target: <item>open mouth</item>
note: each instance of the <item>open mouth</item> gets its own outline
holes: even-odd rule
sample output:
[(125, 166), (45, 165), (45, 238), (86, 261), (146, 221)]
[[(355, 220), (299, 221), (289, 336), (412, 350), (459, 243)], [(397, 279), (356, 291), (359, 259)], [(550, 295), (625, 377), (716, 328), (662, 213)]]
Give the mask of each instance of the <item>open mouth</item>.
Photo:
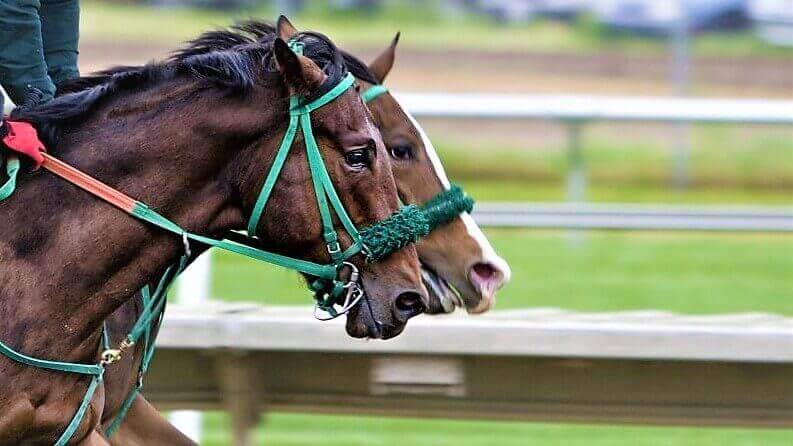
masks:
[(448, 282), (434, 271), (426, 266), (422, 264), (421, 272), (423, 281), (429, 293), (429, 306), (426, 312), (430, 314), (450, 313), (454, 311), (456, 307), (464, 307), (464, 304), (459, 294)]

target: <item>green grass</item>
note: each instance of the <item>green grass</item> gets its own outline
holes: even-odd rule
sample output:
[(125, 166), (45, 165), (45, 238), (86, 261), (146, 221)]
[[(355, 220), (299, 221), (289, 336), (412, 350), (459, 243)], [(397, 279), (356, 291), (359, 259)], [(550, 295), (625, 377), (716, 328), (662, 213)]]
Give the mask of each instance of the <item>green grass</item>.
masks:
[[(591, 185), (588, 199), (599, 202), (697, 203), (726, 204), (764, 204), (793, 205), (793, 136), (788, 129), (768, 127), (751, 129), (728, 126), (699, 126), (692, 127), (689, 165), (690, 187), (681, 189), (671, 187), (674, 157), (665, 134), (657, 129), (625, 134), (623, 127), (597, 126), (584, 134), (581, 143), (584, 163)], [(457, 138), (440, 129), (432, 134), (449, 175), (483, 201), (558, 201), (566, 199), (564, 183), (569, 163), (567, 151), (562, 142), (554, 143), (532, 138), (521, 141), (473, 141)]]
[[(793, 315), (793, 236), (738, 235), (590, 232), (579, 245), (571, 243), (565, 232), (520, 230), (488, 230), (487, 235), (496, 248), (511, 264), (514, 280), (499, 294), (498, 309), (529, 307), (556, 307), (584, 311), (610, 311), (648, 308), (695, 314), (762, 311)], [(222, 299), (252, 301), (268, 304), (309, 304), (312, 299), (295, 273), (260, 264), (227, 253), (215, 252), (213, 295)]]
[[(766, 195), (773, 202), (786, 201), (793, 204), (793, 134), (786, 128), (747, 128), (711, 125), (692, 127), (689, 169), (692, 195), (710, 190), (718, 190), (727, 202), (736, 195), (744, 195), (740, 201), (752, 203), (751, 192), (756, 191), (761, 202)], [(432, 135), (450, 176), (461, 182), (487, 183), (496, 181), (508, 184), (502, 190), (506, 196), (509, 182), (525, 185), (559, 184), (565, 177), (569, 164), (567, 151), (562, 142), (545, 142), (541, 138), (524, 140), (517, 135), (509, 135), (510, 140), (490, 142), (486, 140), (470, 142), (436, 130)], [(584, 164), (592, 183), (602, 189), (614, 188), (625, 191), (627, 201), (631, 201), (630, 192), (656, 189), (659, 193), (651, 200), (660, 201), (676, 201), (681, 198), (663, 198), (669, 191), (674, 163), (674, 155), (667, 136), (660, 129), (626, 133), (624, 128), (599, 126), (584, 133), (581, 142)], [(524, 193), (518, 193), (514, 199), (533, 200)], [(554, 199), (562, 198), (557, 194)], [(598, 194), (607, 197), (607, 193)]]
[[(793, 431), (756, 429), (637, 427), (629, 426), (600, 426), (468, 421), (397, 419), (365, 417), (302, 415), (273, 413), (268, 416), (257, 432), (257, 444), (269, 446), (302, 446), (306, 445), (341, 446), (380, 446), (395, 445), (428, 446), (621, 446), (780, 446), (793, 443)], [(227, 417), (212, 413), (206, 421), (207, 433), (202, 445), (228, 445), (231, 441)]]
[[(418, 48), (448, 49), (452, 48), (492, 50), (587, 52), (607, 50), (625, 52), (658, 53), (666, 51), (666, 41), (634, 36), (620, 36), (605, 31), (588, 19), (582, 19), (574, 26), (552, 21), (541, 20), (526, 24), (504, 25), (486, 19), (465, 16), (455, 17), (413, 4), (409, 7), (393, 7), (373, 15), (348, 12), (332, 12), (321, 6), (314, 6), (292, 18), (302, 28), (320, 30), (344, 45), (381, 46), (392, 38), (396, 31), (403, 31), (403, 46)], [(236, 18), (258, 17), (272, 18), (273, 14), (264, 8), (231, 12), (223, 12), (184, 8), (157, 8), (131, 4), (107, 3), (91, 0), (82, 3), (82, 32), (84, 38), (102, 40), (112, 39), (169, 42), (187, 39), (210, 27), (226, 25)], [(749, 32), (727, 34), (709, 34), (695, 39), (693, 49), (694, 54), (717, 56), (735, 56), (758, 55), (789, 58), (790, 50), (769, 46)]]

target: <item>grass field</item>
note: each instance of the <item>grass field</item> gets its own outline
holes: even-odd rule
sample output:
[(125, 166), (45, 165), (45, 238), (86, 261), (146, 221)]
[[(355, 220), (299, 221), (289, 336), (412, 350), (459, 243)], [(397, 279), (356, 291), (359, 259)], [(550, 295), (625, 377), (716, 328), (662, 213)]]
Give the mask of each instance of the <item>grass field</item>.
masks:
[[(427, 420), (281, 414), (269, 414), (257, 433), (257, 444), (269, 446), (303, 446), (312, 445), (335, 446), (390, 446), (394, 445), (415, 446), (705, 446), (786, 446), (793, 442), (793, 432), (780, 430), (719, 429), (707, 428), (675, 428), (541, 424), (498, 422)], [(214, 414), (207, 418), (207, 435), (202, 445), (229, 445), (231, 439), (226, 416)]]
[[(739, 202), (793, 201), (793, 133), (788, 127), (754, 127), (697, 125), (692, 127), (688, 166), (691, 183), (691, 201), (713, 201), (706, 197), (696, 197), (697, 192), (718, 189), (722, 202), (737, 198), (731, 193), (746, 194)], [(558, 184), (564, 179), (568, 166), (568, 156), (563, 135), (554, 134), (543, 137), (540, 128), (534, 127), (523, 135), (513, 127), (486, 128), (484, 136), (463, 134), (456, 136), (446, 127), (433, 128), (430, 123), (430, 132), (451, 177), (463, 182), (470, 181), (482, 184), (498, 181), (500, 185), (483, 192), (488, 196), (492, 192), (513, 200), (538, 200), (504, 183), (517, 183), (531, 188), (551, 184)], [(654, 196), (642, 200), (641, 195), (654, 187), (660, 193), (669, 193), (674, 162), (668, 126), (648, 126), (639, 130), (634, 126), (597, 125), (584, 130), (581, 142), (584, 163), (593, 184), (602, 188), (612, 187), (623, 191), (625, 199), (602, 197), (606, 201), (677, 201), (681, 199)], [(748, 197), (747, 193), (757, 192), (757, 198)]]
[[(492, 50), (510, 50), (584, 52), (604, 50), (650, 53), (666, 51), (666, 42), (661, 40), (614, 35), (605, 31), (590, 20), (582, 19), (575, 26), (543, 20), (525, 24), (503, 25), (484, 19), (465, 16), (453, 17), (431, 8), (420, 8), (414, 3), (409, 7), (394, 7), (374, 15), (346, 12), (332, 12), (312, 1), (309, 9), (293, 17), (300, 27), (320, 29), (333, 36), (335, 41), (348, 45), (369, 46), (373, 42), (386, 42), (400, 29), (405, 37), (403, 46), (444, 49), (457, 48)], [(82, 2), (81, 24), (83, 38), (105, 40), (110, 39), (156, 41), (185, 40), (210, 27), (226, 25), (235, 19), (253, 17), (273, 19), (273, 14), (265, 8), (231, 12), (223, 12), (183, 8), (159, 8), (117, 3), (110, 4), (92, 0)], [(709, 34), (695, 38), (693, 50), (695, 54), (715, 56), (735, 56), (758, 55), (774, 57), (788, 57), (791, 51), (767, 45), (747, 31), (729, 34)]]
[[(586, 311), (607, 311), (651, 308), (683, 313), (772, 312), (793, 315), (793, 237), (765, 235), (653, 234), (590, 232), (580, 246), (570, 243), (564, 232), (519, 230), (488, 230), (487, 234), (496, 248), (512, 265), (514, 280), (499, 296), (498, 309), (526, 307), (556, 307)], [(230, 254), (217, 252), (214, 258), (213, 296), (229, 300), (255, 301), (266, 304), (307, 304), (311, 301), (301, 281), (294, 273), (255, 263)]]

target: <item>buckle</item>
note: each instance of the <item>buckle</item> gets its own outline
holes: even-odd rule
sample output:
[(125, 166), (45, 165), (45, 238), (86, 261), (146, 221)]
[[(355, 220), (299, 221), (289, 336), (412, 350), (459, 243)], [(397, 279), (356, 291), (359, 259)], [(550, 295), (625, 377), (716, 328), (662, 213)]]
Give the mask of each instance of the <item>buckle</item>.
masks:
[[(344, 297), (342, 302), (338, 304), (335, 303), (336, 299), (334, 296), (326, 294), (327, 298), (316, 303), (314, 309), (314, 317), (321, 321), (326, 321), (334, 319), (349, 312), (352, 308), (356, 306), (363, 297), (364, 293), (359, 283), (360, 273), (357, 267), (353, 264), (349, 262), (344, 262), (337, 268), (338, 274), (345, 268), (349, 268), (350, 272), (349, 279), (341, 286), (341, 290), (344, 290)], [(337, 279), (334, 283), (341, 283)], [(336, 309), (337, 305), (341, 308)]]
[(328, 243), (326, 244), (326, 248), (328, 252), (331, 256), (334, 256), (342, 252), (341, 249), (340, 243), (337, 241), (333, 241), (332, 243)]
[(109, 349), (102, 352), (100, 358), (101, 356), (100, 364), (104, 366), (112, 364), (117, 362), (121, 359), (121, 355), (122, 351), (119, 349)]

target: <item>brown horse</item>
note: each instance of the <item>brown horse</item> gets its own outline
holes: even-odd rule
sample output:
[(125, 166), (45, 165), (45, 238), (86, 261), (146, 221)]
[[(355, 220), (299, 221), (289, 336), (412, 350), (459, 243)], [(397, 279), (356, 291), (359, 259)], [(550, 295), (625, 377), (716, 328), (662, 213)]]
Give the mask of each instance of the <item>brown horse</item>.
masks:
[[(469, 215), (464, 215), (453, 222), (434, 231), (418, 243), (417, 248), (424, 268), (423, 273), (430, 295), (428, 312), (448, 312), (454, 310), (455, 305), (464, 306), (472, 313), (487, 311), (493, 304), (496, 291), (510, 278), (509, 266), (496, 253)], [(423, 203), (448, 187), (448, 180), (431, 143), (419, 125), (399, 104), (391, 94), (384, 93), (368, 103), (383, 136), (390, 155), (401, 199), (411, 203)], [(153, 407), (139, 394), (119, 430), (111, 439), (113, 444), (194, 444), (159, 416)], [(247, 22), (232, 29), (207, 32), (178, 53), (177, 57), (230, 49), (248, 43), (252, 40), (265, 41), (275, 33), (273, 26), (260, 22)], [(124, 399), (135, 387), (139, 350), (137, 358), (129, 358), (113, 369), (107, 380), (108, 392), (104, 423), (106, 427), (113, 422)], [(368, 67), (352, 55), (344, 53), (347, 68), (362, 82), (361, 92), (365, 93), (372, 86), (382, 84), (393, 66), (398, 38)], [(126, 333), (139, 313), (139, 303), (131, 302), (113, 314), (109, 320), (110, 331), (114, 333)], [(93, 82), (125, 68), (119, 68), (95, 76)]]
[[(119, 75), (90, 89), (62, 96), (48, 104), (15, 112), (14, 118), (34, 123), (59, 158), (115, 188), (141, 199), (191, 232), (218, 236), (230, 230), (243, 229), (287, 125), (286, 100), (291, 93), (315, 98), (337, 82), (345, 71), (340, 53), (325, 36), (282, 29), (281, 36), (298, 38), (305, 46), (305, 57), (294, 54), (281, 39), (230, 51), (217, 51), (146, 66), (133, 74)], [(182, 254), (182, 241), (168, 233), (134, 219), (52, 175), (41, 173), (21, 178), (18, 191), (0, 206), (6, 224), (0, 227), (0, 321), (0, 339), (15, 350), (34, 357), (89, 364), (97, 363), (103, 321)], [(365, 226), (388, 217), (399, 205), (388, 155), (368, 111), (354, 90), (349, 90), (313, 114), (312, 121), (325, 164), (355, 225)], [(32, 368), (2, 357), (0, 361), (0, 444), (53, 444), (66, 427), (86, 390), (84, 376)], [(399, 333), (409, 318), (421, 312), (425, 299), (416, 251), (410, 246), (377, 263), (365, 263), (356, 258), (371, 311), (350, 313), (346, 330), (353, 336), (389, 337)], [(262, 244), (274, 251), (319, 262), (326, 261), (327, 254), (304, 153), (298, 149), (290, 154), (258, 231)], [(69, 444), (107, 445), (100, 428), (106, 391), (101, 385)]]
[[(496, 293), (510, 279), (511, 273), (509, 266), (496, 252), (469, 214), (465, 213), (452, 222), (435, 230), (417, 242), (417, 248), (423, 269), (423, 274), (430, 296), (429, 313), (452, 312), (455, 306), (464, 306), (469, 313), (478, 314), (489, 310), (494, 306)], [(390, 155), (400, 197), (405, 203), (424, 203), (451, 185), (432, 143), (420, 125), (389, 91), (380, 90), (384, 92), (374, 97), (368, 103)], [(363, 91), (383, 84), (394, 64), (396, 47), (400, 38), (398, 34), (389, 47), (367, 67), (353, 56), (345, 52), (345, 60), (351, 72), (361, 81)]]

